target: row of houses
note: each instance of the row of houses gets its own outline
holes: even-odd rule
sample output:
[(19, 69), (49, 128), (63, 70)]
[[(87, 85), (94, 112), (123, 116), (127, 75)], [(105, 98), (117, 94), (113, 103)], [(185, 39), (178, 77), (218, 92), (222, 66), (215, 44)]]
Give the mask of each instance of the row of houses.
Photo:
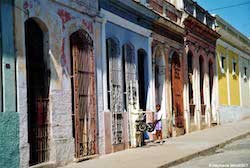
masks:
[(148, 121), (152, 120), (156, 104), (161, 104), (163, 119), (163, 137), (178, 136), (224, 123), (241, 120), (250, 116), (250, 84), (249, 80), (250, 66), (250, 40), (224, 20), (218, 16), (213, 16), (195, 2), (191, 0), (58, 0), (1, 0), (0, 5), (0, 30), (1, 81), (1, 107), (3, 112), (0, 113), (0, 167), (19, 167), (63, 165), (73, 161), (78, 161), (138, 146), (135, 122), (141, 112), (146, 112)]

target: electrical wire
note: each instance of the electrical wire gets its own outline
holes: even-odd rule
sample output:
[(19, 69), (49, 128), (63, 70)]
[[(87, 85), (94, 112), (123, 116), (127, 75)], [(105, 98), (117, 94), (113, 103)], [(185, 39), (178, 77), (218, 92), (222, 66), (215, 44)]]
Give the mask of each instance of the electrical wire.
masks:
[(213, 11), (225, 9), (235, 7), (242, 6), (248, 4), (250, 4), (250, 2), (246, 2), (238, 4), (222, 7), (218, 8), (215, 8), (208, 11)]

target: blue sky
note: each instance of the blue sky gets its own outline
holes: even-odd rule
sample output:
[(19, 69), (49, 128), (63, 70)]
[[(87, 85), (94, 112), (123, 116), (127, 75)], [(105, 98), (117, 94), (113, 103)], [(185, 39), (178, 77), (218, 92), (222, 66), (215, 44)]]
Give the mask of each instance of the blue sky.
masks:
[(217, 14), (224, 19), (234, 27), (242, 33), (248, 37), (250, 37), (250, 3), (240, 6), (229, 8), (222, 9), (218, 10), (210, 11), (209, 10), (217, 8), (230, 6), (233, 5), (241, 4), (246, 2), (250, 2), (250, 0), (194, 0), (201, 6), (207, 10), (212, 14)]

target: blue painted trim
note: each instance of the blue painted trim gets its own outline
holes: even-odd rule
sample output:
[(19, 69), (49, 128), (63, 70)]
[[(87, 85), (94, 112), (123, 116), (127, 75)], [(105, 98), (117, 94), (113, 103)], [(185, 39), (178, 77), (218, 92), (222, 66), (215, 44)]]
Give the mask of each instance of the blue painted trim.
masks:
[(15, 81), (15, 58), (14, 37), (14, 29), (13, 8), (13, 2), (9, 0), (1, 0), (1, 19), (3, 24), (1, 25), (2, 35), (2, 71), (3, 97), (3, 111), (7, 112), (10, 111), (16, 111), (16, 91), (15, 86), (16, 88)]

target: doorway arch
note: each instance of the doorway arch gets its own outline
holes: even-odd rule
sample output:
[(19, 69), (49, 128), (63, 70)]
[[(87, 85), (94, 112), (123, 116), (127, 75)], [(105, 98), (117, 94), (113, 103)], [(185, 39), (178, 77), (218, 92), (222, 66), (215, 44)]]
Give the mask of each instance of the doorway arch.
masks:
[(212, 109), (212, 102), (213, 96), (212, 98), (213, 92), (213, 82), (214, 80), (213, 79), (214, 77), (213, 64), (212, 60), (209, 60), (208, 68), (209, 70), (209, 91), (210, 101), (210, 105), (211, 107), (210, 108)]
[(75, 139), (75, 154), (76, 158), (81, 158), (93, 155), (97, 153), (97, 143), (96, 114), (96, 99), (95, 66), (95, 60), (93, 50), (93, 41), (88, 33), (81, 29), (70, 35), (71, 66), (73, 78), (72, 79), (72, 105), (73, 127), (73, 135)]
[(201, 55), (199, 58), (199, 63), (200, 79), (200, 97), (201, 111), (201, 115), (203, 116), (205, 115), (206, 107), (204, 97), (204, 76), (205, 72), (204, 63), (204, 59)]
[(30, 147), (30, 160), (29, 162), (30, 166), (40, 163), (45, 162), (49, 160), (49, 98), (50, 76), (50, 71), (49, 60), (47, 56), (48, 52), (46, 49), (48, 49), (47, 43), (48, 41), (46, 34), (47, 30), (46, 26), (39, 26), (44, 25), (41, 21), (36, 18), (29, 18), (25, 23), (25, 33), (26, 55), (27, 83), (27, 89), (28, 111), (28, 140)]
[(146, 109), (146, 92), (146, 74), (147, 70), (146, 67), (147, 63), (146, 58), (147, 60), (147, 54), (145, 50), (143, 49), (139, 49), (137, 53), (138, 57), (138, 77), (139, 93), (139, 108), (143, 110), (144, 112)]
[(170, 62), (171, 64), (171, 84), (172, 102), (172, 112), (174, 119), (175, 127), (183, 130), (180, 134), (184, 134), (184, 112), (183, 97), (183, 84), (182, 65), (180, 59), (180, 58), (177, 52), (173, 52)]

